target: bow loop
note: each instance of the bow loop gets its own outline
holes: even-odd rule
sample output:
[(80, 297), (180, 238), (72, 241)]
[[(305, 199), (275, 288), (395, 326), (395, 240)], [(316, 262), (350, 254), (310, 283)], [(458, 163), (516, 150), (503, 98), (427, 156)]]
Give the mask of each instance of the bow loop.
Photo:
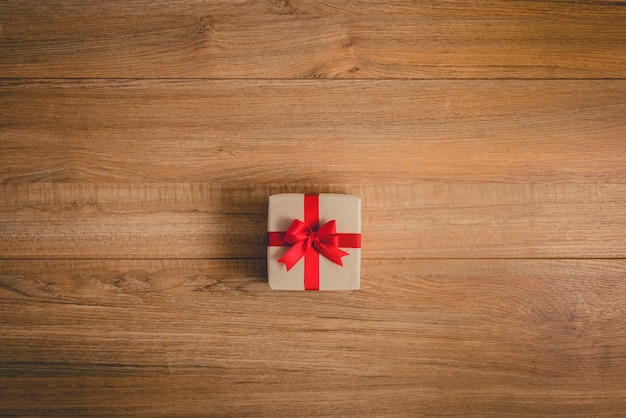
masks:
[(290, 244), (294, 244), (300, 241), (306, 240), (310, 236), (312, 232), (310, 227), (307, 224), (297, 219), (292, 222), (292, 223), (286, 232), (284, 239), (286, 243)]

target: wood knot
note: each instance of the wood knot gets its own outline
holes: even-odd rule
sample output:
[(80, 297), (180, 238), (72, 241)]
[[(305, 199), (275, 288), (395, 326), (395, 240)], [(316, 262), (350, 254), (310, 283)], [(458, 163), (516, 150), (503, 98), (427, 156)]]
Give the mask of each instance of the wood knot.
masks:
[(202, 16), (198, 21), (198, 34), (202, 35), (204, 34), (213, 32), (215, 27), (215, 20), (212, 16), (208, 15), (206, 16)]

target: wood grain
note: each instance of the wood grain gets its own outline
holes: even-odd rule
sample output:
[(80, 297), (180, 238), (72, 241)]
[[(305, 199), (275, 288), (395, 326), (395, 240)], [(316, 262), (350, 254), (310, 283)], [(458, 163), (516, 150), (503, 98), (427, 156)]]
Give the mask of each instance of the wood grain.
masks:
[(230, 1), (206, 2), (197, 0), (159, 3), (135, 0), (122, 2), (104, 1), (95, 3), (61, 0), (44, 2), (24, 0), (4, 2), (0, 23), (0, 77), (93, 78), (472, 78), (623, 78), (626, 74), (626, 10), (619, 1), (554, 2), (516, 1), (483, 1), (480, 6), (468, 1), (398, 1), (391, 4), (372, 1), (268, 1), (252, 2)]
[(137, 184), (34, 184), (0, 185), (0, 255), (8, 258), (266, 258), (267, 195), (285, 192), (339, 192), (361, 195), (363, 210), (363, 258), (563, 258), (626, 257), (626, 184), (577, 184), (453, 183), (424, 181), (411, 183), (355, 185), (293, 184)]
[(602, 81), (396, 81), (299, 81), (271, 80), (168, 81), (0, 80), (0, 181), (5, 182), (91, 181), (96, 182), (188, 182), (359, 183), (433, 180), (495, 182), (596, 182), (623, 183), (626, 178), (626, 81)]
[(272, 292), (262, 278), (265, 263), (251, 260), (29, 260), (1, 260), (0, 269), (0, 332), (4, 341), (0, 350), (0, 412), (10, 414), (76, 414), (221, 415), (362, 415), (606, 416), (626, 408), (626, 337), (623, 305), (625, 260), (446, 260), (364, 261), (361, 292)]
[[(626, 8), (623, 1), (447, 0), (442, 1), (300, 0), (47, 1), (11, 0), (2, 2), (0, 16), (0, 415), (143, 416), (386, 416), (601, 417), (622, 416), (626, 410), (626, 87)], [(267, 286), (265, 252), (267, 196), (285, 192), (331, 192), (359, 194), (363, 202), (363, 262), (360, 292), (273, 292)]]

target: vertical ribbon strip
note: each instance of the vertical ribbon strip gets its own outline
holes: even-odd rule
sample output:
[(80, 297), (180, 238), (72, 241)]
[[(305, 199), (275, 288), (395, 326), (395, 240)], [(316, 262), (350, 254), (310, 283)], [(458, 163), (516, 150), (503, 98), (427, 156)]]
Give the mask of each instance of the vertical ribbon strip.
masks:
[(319, 194), (305, 194), (304, 199), (304, 223), (296, 218), (286, 232), (268, 232), (268, 246), (292, 246), (278, 261), (284, 263), (288, 271), (304, 256), (304, 280), (305, 290), (319, 290), (319, 258), (320, 254), (342, 267), (341, 257), (349, 254), (338, 247), (351, 248), (360, 248), (360, 234), (354, 234), (336, 233), (336, 221), (332, 220), (319, 227)]
[[(319, 253), (314, 249), (312, 245), (309, 245), (304, 256), (304, 280), (305, 290), (319, 290)], [(311, 230), (316, 231), (319, 227), (319, 195), (312, 195), (306, 194), (304, 198), (304, 222)]]

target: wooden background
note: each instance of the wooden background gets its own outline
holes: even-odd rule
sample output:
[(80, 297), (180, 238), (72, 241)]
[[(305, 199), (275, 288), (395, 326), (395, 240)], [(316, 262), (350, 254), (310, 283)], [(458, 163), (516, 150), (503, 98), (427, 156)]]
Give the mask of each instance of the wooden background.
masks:
[[(8, 1), (0, 6), (0, 414), (347, 416), (618, 416), (626, 413), (626, 5), (619, 1), (268, 1)], [(265, 261), (267, 196), (282, 192), (337, 192), (358, 194), (363, 200), (363, 244), (362, 289), (357, 292), (276, 292), (268, 290)]]

